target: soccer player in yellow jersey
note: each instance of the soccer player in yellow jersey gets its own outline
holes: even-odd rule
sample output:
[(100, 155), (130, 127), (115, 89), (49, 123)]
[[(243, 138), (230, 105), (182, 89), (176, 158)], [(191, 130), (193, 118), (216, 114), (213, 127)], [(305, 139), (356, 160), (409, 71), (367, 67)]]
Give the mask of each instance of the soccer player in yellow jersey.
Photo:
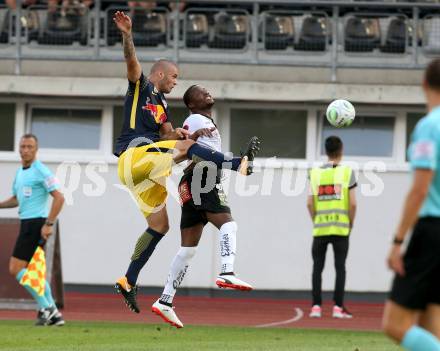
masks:
[(131, 191), (148, 223), (148, 227), (138, 240), (126, 274), (117, 281), (115, 287), (123, 296), (127, 305), (133, 312), (140, 313), (136, 300), (137, 289), (136, 284), (139, 273), (148, 260), (157, 245), (169, 228), (168, 219), (165, 203), (167, 196), (166, 177), (170, 175), (173, 162), (177, 163), (187, 159), (195, 161), (211, 161), (220, 169), (225, 164), (233, 170), (246, 174), (252, 173), (252, 166), (249, 161), (253, 161), (254, 149), (258, 147), (257, 142), (250, 143), (243, 157), (228, 159), (221, 153), (202, 146), (194, 142), (200, 136), (210, 136), (212, 131), (206, 128), (198, 130), (192, 134), (181, 128), (173, 129), (168, 111), (168, 107), (164, 94), (170, 93), (176, 84), (179, 72), (176, 64), (167, 60), (159, 60), (152, 66), (149, 76), (145, 77), (135, 52), (132, 34), (132, 23), (130, 17), (119, 11), (114, 15), (114, 22), (122, 34), (125, 61), (127, 66), (128, 90), (125, 98), (123, 127), (116, 144), (115, 154), (118, 158), (118, 175), (122, 183)]

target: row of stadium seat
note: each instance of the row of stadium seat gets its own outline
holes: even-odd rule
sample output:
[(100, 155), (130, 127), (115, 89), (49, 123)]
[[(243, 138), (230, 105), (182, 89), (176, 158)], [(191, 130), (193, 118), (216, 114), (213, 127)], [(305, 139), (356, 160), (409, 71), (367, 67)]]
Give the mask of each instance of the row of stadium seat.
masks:
[[(429, 15), (422, 19), (416, 35), (409, 19), (405, 16), (353, 15), (341, 17), (339, 38), (343, 38), (343, 49), (348, 52), (370, 52), (376, 49), (388, 53), (404, 53), (413, 42), (412, 36), (417, 35), (417, 43), (432, 52), (440, 52), (440, 15)], [(265, 50), (282, 50), (325, 51), (332, 42), (331, 24), (329, 18), (324, 13), (288, 13), (266, 12), (261, 14), (259, 29), (259, 40)], [(181, 21), (179, 37), (187, 48), (204, 48), (245, 49), (251, 40), (251, 17), (244, 11), (197, 10), (187, 12)], [(94, 22), (92, 14), (86, 9), (50, 13), (45, 9), (31, 7), (24, 11), (21, 19), (23, 40), (30, 42), (36, 42), (41, 45), (71, 45), (76, 42), (82, 45), (91, 44), (94, 39)], [(138, 46), (146, 46), (155, 47), (166, 46), (173, 38), (171, 15), (166, 9), (157, 8), (153, 11), (138, 10), (132, 11), (134, 43)], [(114, 8), (100, 14), (100, 46), (112, 46), (121, 41), (121, 37), (112, 20)], [(15, 16), (10, 10), (2, 9), (0, 13), (0, 43), (13, 42), (15, 35)]]

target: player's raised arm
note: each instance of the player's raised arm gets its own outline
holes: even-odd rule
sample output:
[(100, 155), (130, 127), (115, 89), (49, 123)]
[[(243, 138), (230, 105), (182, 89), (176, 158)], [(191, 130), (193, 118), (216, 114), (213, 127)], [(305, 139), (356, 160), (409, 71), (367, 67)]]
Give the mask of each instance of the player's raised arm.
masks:
[(123, 39), (123, 43), (124, 55), (127, 66), (127, 79), (133, 83), (140, 79), (142, 71), (141, 66), (136, 56), (136, 54), (132, 34), (132, 22), (130, 17), (123, 12), (117, 11), (115, 14), (113, 19), (117, 27), (121, 32)]

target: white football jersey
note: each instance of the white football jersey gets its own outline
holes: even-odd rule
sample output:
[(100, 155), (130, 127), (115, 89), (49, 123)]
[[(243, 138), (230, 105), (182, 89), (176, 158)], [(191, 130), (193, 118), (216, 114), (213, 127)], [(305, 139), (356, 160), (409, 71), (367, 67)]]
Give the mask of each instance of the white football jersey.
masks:
[(221, 139), (220, 134), (212, 119), (203, 115), (199, 114), (192, 114), (183, 122), (183, 128), (188, 130), (192, 134), (198, 130), (204, 128), (214, 128), (216, 129), (212, 132), (213, 136), (211, 137), (207, 137), (203, 136), (198, 138), (197, 143), (203, 146), (208, 147), (216, 151), (221, 152)]

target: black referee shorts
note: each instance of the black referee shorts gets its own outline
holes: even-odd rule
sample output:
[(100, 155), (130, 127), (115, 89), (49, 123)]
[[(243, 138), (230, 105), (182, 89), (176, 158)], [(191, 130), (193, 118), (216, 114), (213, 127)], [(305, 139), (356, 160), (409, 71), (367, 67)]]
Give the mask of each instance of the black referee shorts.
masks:
[(424, 217), (419, 219), (415, 227), (406, 252), (404, 258), (405, 275), (402, 277), (396, 274), (393, 283), (389, 298), (396, 303), (409, 309), (424, 310), (428, 304), (440, 304), (440, 218), (436, 217)]
[(13, 252), (12, 256), (21, 260), (29, 262), (38, 246), (41, 238), (41, 229), (45, 222), (47, 218), (34, 218), (32, 219), (25, 219), (20, 221), (20, 230)]
[[(206, 225), (207, 223), (206, 212), (217, 213), (231, 213), (231, 211), (227, 204), (226, 196), (221, 185), (220, 179), (218, 179), (216, 184), (213, 189), (206, 193), (200, 193), (200, 204), (195, 205), (192, 192), (192, 185), (193, 173), (192, 171), (185, 174), (181, 179), (179, 186), (179, 192), (182, 208), (180, 227), (182, 229), (192, 227), (200, 223)], [(204, 178), (202, 178), (202, 186), (204, 186)], [(193, 186), (201, 186), (195, 184)]]

